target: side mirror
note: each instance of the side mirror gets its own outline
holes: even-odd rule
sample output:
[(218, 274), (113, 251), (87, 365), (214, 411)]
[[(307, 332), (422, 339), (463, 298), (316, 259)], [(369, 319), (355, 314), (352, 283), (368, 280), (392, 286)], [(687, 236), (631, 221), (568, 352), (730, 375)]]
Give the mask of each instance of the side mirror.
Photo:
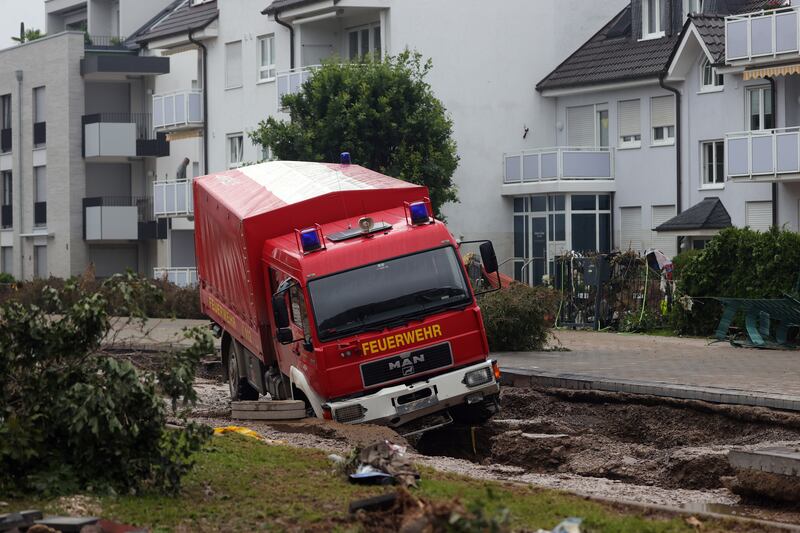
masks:
[(273, 295), (272, 300), (272, 304), (276, 327), (279, 331), (289, 327), (289, 319), (288, 308), (286, 302), (286, 292), (282, 291)]
[(294, 340), (293, 333), (291, 329), (287, 327), (279, 327), (277, 331), (277, 338), (278, 342), (284, 345), (292, 344)]
[(496, 273), (499, 268), (495, 251), (492, 242), (488, 241), (481, 244), (479, 248), (483, 265), (487, 273)]

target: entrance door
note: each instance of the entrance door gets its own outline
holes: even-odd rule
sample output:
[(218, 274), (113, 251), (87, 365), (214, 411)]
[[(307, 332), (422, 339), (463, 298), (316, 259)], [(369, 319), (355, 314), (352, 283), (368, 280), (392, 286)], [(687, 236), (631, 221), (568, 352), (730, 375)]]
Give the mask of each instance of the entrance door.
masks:
[(541, 285), (543, 276), (547, 273), (547, 218), (543, 216), (531, 217), (531, 262), (530, 271), (532, 274), (531, 285)]

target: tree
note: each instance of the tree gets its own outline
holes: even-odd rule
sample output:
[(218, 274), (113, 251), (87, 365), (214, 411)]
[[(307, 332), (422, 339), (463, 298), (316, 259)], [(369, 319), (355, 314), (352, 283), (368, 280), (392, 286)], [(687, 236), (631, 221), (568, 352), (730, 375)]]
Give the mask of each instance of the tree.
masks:
[(433, 66), (430, 60), (423, 62), (421, 54), (406, 52), (380, 61), (370, 58), (343, 64), (330, 61), (314, 72), (298, 93), (284, 96), (282, 102), (292, 118), (289, 122), (270, 117), (249, 135), (255, 143), (270, 147), (277, 158), (285, 160), (320, 161), (338, 161), (341, 151), (350, 151), (354, 163), (391, 176), (429, 187), (434, 210), (438, 213), (444, 203), (457, 201), (456, 189), (451, 178), (458, 165), (456, 143), (452, 138), (453, 122), (425, 79)]
[(20, 32), (19, 36), (10, 37), (14, 41), (20, 44), (38, 39), (45, 35), (38, 29), (30, 29), (26, 30), (24, 25), (21, 21), (20, 26)]

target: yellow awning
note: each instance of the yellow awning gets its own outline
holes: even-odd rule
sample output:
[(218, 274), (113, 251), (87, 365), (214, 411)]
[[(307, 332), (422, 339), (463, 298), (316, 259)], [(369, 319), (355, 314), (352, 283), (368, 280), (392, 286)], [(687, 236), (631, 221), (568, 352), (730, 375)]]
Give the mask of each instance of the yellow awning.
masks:
[(747, 70), (744, 71), (743, 76), (744, 81), (771, 77), (791, 75), (796, 74), (800, 74), (800, 64), (793, 64), (791, 65), (778, 66)]

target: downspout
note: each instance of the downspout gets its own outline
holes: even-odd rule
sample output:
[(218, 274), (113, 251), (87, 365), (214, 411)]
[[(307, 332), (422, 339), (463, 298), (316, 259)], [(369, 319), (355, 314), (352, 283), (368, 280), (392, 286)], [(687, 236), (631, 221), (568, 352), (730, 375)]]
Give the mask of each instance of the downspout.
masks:
[(664, 89), (671, 92), (675, 95), (676, 109), (675, 139), (676, 155), (676, 214), (682, 213), (682, 162), (681, 155), (682, 135), (681, 104), (681, 94), (679, 90), (673, 87), (666, 85), (664, 78), (667, 72), (662, 72), (659, 78), (659, 85)]
[(17, 121), (17, 143), (13, 146), (17, 153), (17, 176), (11, 176), (17, 181), (19, 194), (19, 200), (17, 208), (18, 214), (18, 228), (17, 228), (19, 239), (19, 266), (18, 279), (23, 280), (24, 264), (24, 238), (22, 237), (23, 231), (23, 181), (22, 176), (23, 170), (22, 141), (23, 137), (22, 132), (22, 104), (23, 82), (23, 70), (16, 70), (15, 74), (18, 84), (18, 93), (17, 100), (18, 104)]
[(193, 29), (189, 31), (188, 40), (200, 49), (202, 54), (202, 72), (203, 102), (203, 174), (209, 173), (208, 162), (208, 97), (207, 74), (207, 49), (205, 45), (194, 39), (193, 34), (195, 30)]
[(275, 22), (284, 27), (288, 29), (290, 34), (290, 69), (295, 69), (295, 42), (294, 29), (292, 25), (283, 21), (279, 18), (279, 14), (276, 12), (274, 15)]
[[(777, 227), (779, 223), (778, 216), (778, 206), (777, 202), (778, 198), (778, 184), (776, 181), (771, 184), (772, 220), (772, 226)], [(770, 84), (771, 88), (771, 95), (773, 110), (772, 108), (773, 116), (773, 127), (777, 128), (777, 120), (778, 114), (777, 109), (777, 91), (775, 79), (771, 77), (766, 77)]]

